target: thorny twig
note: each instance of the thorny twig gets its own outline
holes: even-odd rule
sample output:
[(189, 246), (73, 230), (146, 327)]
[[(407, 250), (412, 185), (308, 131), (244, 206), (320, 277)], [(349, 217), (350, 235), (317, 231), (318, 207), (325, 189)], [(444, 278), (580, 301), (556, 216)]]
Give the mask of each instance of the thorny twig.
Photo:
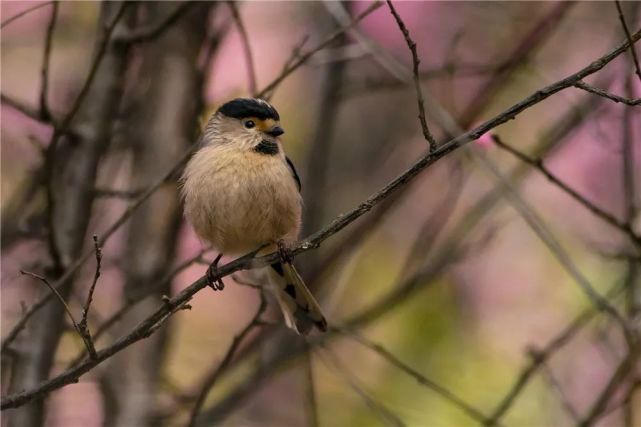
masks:
[(405, 23), (395, 9), (391, 1), (390, 0), (386, 0), (386, 2), (403, 35), (407, 45), (410, 50), (412, 56), (413, 70), (413, 77), (419, 113), (418, 117), (420, 121), (423, 135), (430, 147), (430, 152), (437, 150), (437, 143), (429, 129), (427, 123), (423, 96), (419, 74), (419, 68), (420, 60), (418, 56), (416, 44), (410, 35)]

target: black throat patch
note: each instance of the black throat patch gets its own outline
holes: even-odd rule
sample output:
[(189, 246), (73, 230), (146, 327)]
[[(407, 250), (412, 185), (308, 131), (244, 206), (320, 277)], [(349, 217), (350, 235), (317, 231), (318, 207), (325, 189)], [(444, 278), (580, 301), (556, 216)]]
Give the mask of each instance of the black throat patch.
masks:
[(276, 142), (266, 140), (262, 140), (260, 143), (253, 148), (254, 151), (262, 154), (269, 155), (275, 155), (279, 153), (279, 148)]

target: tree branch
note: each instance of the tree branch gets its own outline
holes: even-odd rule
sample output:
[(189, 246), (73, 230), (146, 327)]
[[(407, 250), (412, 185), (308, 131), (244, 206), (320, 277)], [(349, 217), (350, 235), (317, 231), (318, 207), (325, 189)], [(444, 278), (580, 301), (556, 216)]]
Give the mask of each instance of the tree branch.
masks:
[(611, 100), (618, 103), (622, 103), (630, 106), (634, 106), (641, 105), (641, 98), (634, 99), (630, 99), (615, 95), (603, 90), (587, 84), (583, 81), (579, 81), (574, 84), (575, 87), (594, 94)]
[(51, 114), (48, 105), (48, 90), (49, 72), (51, 48), (54, 30), (57, 18), (59, 3), (55, 0), (52, 5), (52, 10), (50, 20), (47, 29), (43, 54), (43, 58), (41, 72), (41, 87), (39, 101), (39, 114), (42, 119), (46, 120), (50, 118)]
[(641, 81), (641, 69), (637, 55), (635, 47), (634, 48), (633, 38), (628, 27), (624, 16), (622, 10), (619, 0), (615, 0), (615, 4), (618, 12), (618, 16), (627, 39), (629, 44), (630, 44), (629, 48), (631, 56), (635, 69), (635, 71), (640, 81)]
[(416, 94), (419, 113), (418, 117), (420, 121), (423, 135), (430, 147), (430, 152), (436, 151), (437, 143), (429, 129), (427, 124), (423, 96), (419, 74), (419, 68), (420, 60), (418, 56), (416, 44), (411, 37), (407, 28), (404, 22), (393, 6), (391, 0), (386, 0), (386, 2), (403, 35), (407, 45), (410, 50), (412, 56), (413, 70), (413, 77)]
[(198, 393), (191, 411), (189, 421), (187, 425), (190, 427), (195, 427), (197, 419), (207, 396), (208, 395), (223, 371), (230, 363), (239, 346), (246, 336), (256, 327), (260, 326), (261, 322), (260, 318), (267, 306), (267, 302), (262, 290), (259, 290), (260, 302), (258, 307), (254, 315), (250, 321), (241, 331), (238, 335), (234, 336), (231, 344), (220, 363), (209, 373), (205, 375), (205, 380)]
[(91, 337), (85, 334), (82, 329), (76, 321), (68, 305), (62, 296), (49, 282), (45, 277), (28, 271), (20, 270), (20, 274), (27, 275), (40, 281), (46, 285), (59, 301), (64, 308), (73, 325), (74, 328), (83, 341), (88, 352), (92, 358), (96, 358), (96, 352)]
[(492, 134), (491, 136), (496, 145), (507, 152), (536, 169), (546, 177), (551, 182), (594, 214), (609, 224), (617, 228), (628, 236), (639, 246), (641, 246), (641, 237), (635, 234), (630, 223), (625, 223), (603, 210), (586, 199), (575, 190), (570, 187), (553, 174), (545, 167), (542, 159), (535, 159), (528, 156), (524, 153), (507, 144), (497, 134)]
[(53, 1), (45, 1), (45, 2), (37, 4), (33, 6), (29, 7), (13, 16), (5, 20), (0, 23), (0, 30), (14, 21), (34, 11), (50, 4), (56, 3)]
[[(406, 185), (422, 171), (450, 153), (481, 136), (490, 130), (514, 118), (525, 110), (558, 92), (571, 86), (576, 82), (598, 71), (627, 49), (628, 41), (575, 73), (559, 81), (540, 89), (474, 129), (464, 133), (442, 145), (436, 150), (423, 156), (407, 170), (348, 213), (340, 215), (324, 228), (306, 238), (292, 248), (291, 253), (293, 257), (320, 246), (323, 241), (332, 236)], [(175, 312), (175, 307), (180, 307), (192, 298), (194, 294), (207, 286), (207, 278), (201, 278), (170, 299), (142, 322), (128, 335), (118, 340), (110, 346), (98, 352), (96, 359), (87, 360), (74, 368), (68, 370), (49, 380), (43, 382), (33, 389), (7, 396), (2, 399), (1, 409), (18, 407), (34, 399), (43, 397), (50, 392), (75, 381), (83, 374), (114, 354), (134, 343), (151, 335), (167, 317)], [(279, 260), (280, 254), (275, 252), (255, 259), (253, 252), (218, 268), (218, 277), (224, 277), (238, 270), (268, 265)], [(633, 42), (641, 38), (641, 30), (632, 36)], [(114, 225), (118, 225), (126, 220), (124, 215)]]
[(254, 61), (248, 35), (239, 12), (236, 1), (228, 1), (227, 4), (231, 12), (234, 21), (238, 30), (243, 48), (248, 76), (249, 88), (249, 93), (255, 96), (257, 89), (257, 84)]
[(312, 56), (319, 51), (326, 47), (347, 30), (351, 28), (382, 5), (381, 1), (375, 1), (366, 9), (352, 20), (350, 25), (340, 28), (334, 32), (312, 49), (301, 55), (296, 59), (287, 67), (270, 83), (256, 95), (259, 98), (269, 98), (280, 83), (294, 71), (302, 65)]

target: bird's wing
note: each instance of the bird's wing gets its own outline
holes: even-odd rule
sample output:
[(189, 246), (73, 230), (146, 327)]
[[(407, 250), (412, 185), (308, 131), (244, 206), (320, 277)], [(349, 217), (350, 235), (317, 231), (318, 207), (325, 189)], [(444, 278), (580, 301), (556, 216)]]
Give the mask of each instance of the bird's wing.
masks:
[(286, 161), (292, 173), (292, 175), (295, 180), (296, 181), (299, 192), (301, 191), (302, 187), (300, 178), (298, 174), (292, 161), (287, 157), (286, 156)]

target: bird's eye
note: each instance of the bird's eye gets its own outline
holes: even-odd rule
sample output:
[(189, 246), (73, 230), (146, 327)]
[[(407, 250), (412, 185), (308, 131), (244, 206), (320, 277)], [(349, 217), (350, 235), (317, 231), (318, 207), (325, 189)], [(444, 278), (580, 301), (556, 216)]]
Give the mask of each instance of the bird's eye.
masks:
[(244, 122), (244, 126), (249, 129), (254, 128), (255, 126), (255, 122), (251, 120), (248, 120)]

